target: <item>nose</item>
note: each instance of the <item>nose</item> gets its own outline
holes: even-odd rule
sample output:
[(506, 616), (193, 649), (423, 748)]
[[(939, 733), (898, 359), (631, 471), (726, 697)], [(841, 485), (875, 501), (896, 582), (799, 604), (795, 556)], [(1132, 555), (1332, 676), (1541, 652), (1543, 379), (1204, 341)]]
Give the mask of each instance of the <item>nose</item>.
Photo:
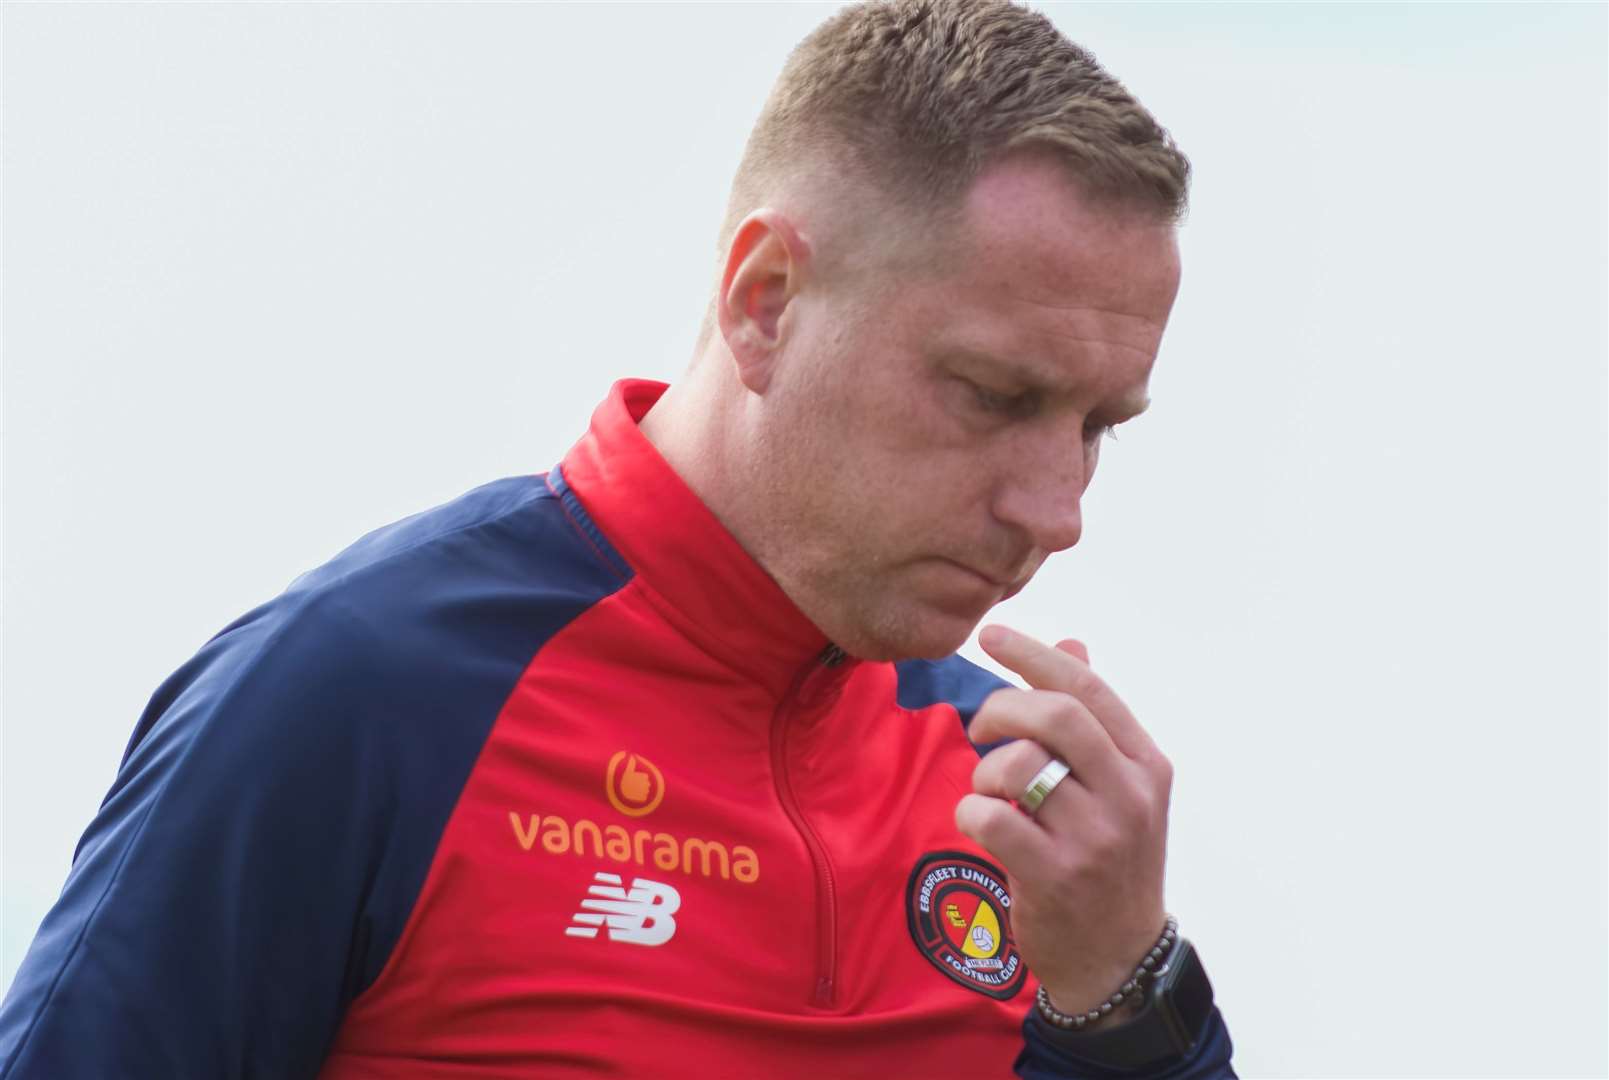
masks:
[(1078, 542), (1082, 532), (1081, 498), (1087, 488), (1094, 464), (1093, 454), (1087, 454), (1083, 439), (1077, 439), (1070, 450), (1064, 441), (1039, 453), (1015, 455), (997, 489), (994, 514), (998, 520), (1025, 533), (1032, 546), (1048, 554), (1070, 548)]

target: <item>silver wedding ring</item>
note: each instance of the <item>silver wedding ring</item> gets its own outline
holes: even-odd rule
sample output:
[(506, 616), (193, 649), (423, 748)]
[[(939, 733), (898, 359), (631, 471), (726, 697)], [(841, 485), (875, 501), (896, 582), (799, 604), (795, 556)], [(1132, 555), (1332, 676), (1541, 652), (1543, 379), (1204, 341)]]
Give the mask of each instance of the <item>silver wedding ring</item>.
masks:
[(1017, 801), (1022, 810), (1031, 816), (1035, 815), (1045, 800), (1056, 786), (1070, 774), (1070, 768), (1060, 759), (1052, 758), (1035, 774)]

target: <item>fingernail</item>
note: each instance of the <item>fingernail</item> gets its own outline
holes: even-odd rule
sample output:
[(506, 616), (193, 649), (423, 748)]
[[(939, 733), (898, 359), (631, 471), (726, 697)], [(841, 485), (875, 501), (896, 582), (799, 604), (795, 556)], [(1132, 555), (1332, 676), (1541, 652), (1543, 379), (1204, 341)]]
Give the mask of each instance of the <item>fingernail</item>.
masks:
[(997, 648), (1005, 644), (1009, 639), (1011, 632), (1003, 626), (992, 624), (983, 628), (979, 635), (979, 646), (988, 649)]

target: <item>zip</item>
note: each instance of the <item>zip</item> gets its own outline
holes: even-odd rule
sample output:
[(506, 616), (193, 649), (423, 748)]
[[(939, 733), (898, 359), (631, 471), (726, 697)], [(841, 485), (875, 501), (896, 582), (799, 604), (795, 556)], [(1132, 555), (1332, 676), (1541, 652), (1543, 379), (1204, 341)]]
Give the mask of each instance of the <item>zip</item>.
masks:
[(817, 960), (811, 1003), (819, 1008), (833, 1005), (835, 990), (837, 946), (836, 885), (824, 845), (801, 811), (795, 796), (787, 768), (787, 738), (791, 719), (812, 701), (805, 691), (813, 689), (830, 676), (829, 672), (843, 661), (845, 654), (837, 646), (831, 645), (801, 671), (774, 713), (771, 735), (772, 771), (779, 801), (809, 851), (816, 875), (817, 913)]

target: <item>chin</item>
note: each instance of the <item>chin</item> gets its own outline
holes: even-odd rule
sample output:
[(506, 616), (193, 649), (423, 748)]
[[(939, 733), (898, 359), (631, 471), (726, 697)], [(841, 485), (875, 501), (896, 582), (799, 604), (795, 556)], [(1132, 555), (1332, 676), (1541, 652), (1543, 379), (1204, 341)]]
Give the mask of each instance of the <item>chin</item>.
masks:
[(850, 642), (837, 642), (845, 651), (862, 659), (876, 661), (895, 661), (907, 659), (942, 659), (955, 653), (969, 638), (982, 618), (982, 613), (975, 617), (927, 611), (901, 625), (882, 627), (851, 638)]

